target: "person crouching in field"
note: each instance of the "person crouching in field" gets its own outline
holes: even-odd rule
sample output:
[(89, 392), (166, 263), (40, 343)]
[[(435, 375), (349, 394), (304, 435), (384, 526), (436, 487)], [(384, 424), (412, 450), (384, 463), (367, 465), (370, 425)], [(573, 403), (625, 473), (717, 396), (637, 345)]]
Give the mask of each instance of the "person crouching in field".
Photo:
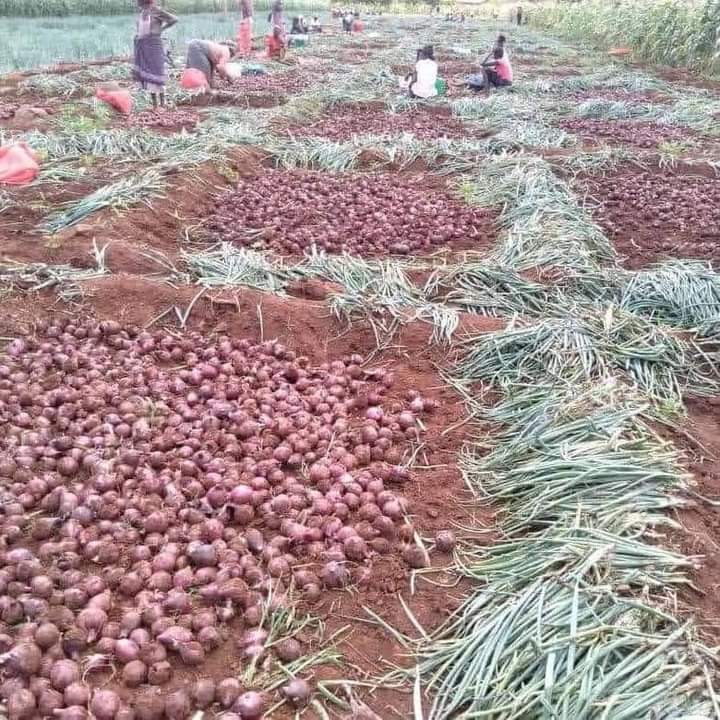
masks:
[(161, 36), (163, 32), (177, 22), (177, 18), (173, 15), (155, 5), (154, 0), (138, 0), (139, 13), (136, 24), (136, 34), (134, 40), (134, 56), (133, 75), (143, 88), (150, 93), (154, 109), (158, 107), (158, 96), (160, 106), (165, 106), (165, 90), (166, 74), (165, 70), (166, 56)]
[(297, 16), (292, 19), (291, 28), (288, 43), (288, 47), (297, 46), (304, 46), (308, 39), (308, 31), (307, 27), (304, 23), (302, 16)]
[(465, 85), (469, 88), (476, 91), (487, 91), (491, 87), (502, 87), (512, 85), (513, 73), (506, 45), (506, 37), (500, 34), (493, 48), (480, 65), (480, 73), (465, 78)]
[(504, 35), (499, 35), (492, 52), (492, 58), (483, 62), (482, 67), (486, 81), (486, 86), (502, 87), (512, 85), (513, 77), (513, 73), (508, 54), (505, 44), (506, 40)]
[(426, 99), (437, 95), (438, 65), (434, 58), (434, 49), (432, 45), (427, 45), (417, 51), (417, 59), (413, 72), (401, 80), (401, 88), (407, 89), (409, 96), (413, 98), (417, 98)]
[(188, 45), (186, 67), (181, 80), (182, 87), (189, 89), (213, 87), (215, 74), (226, 80), (231, 79), (226, 70), (227, 65), (234, 52), (234, 46), (229, 43), (218, 43), (210, 41), (195, 39), (190, 41)]
[(286, 44), (282, 30), (276, 26), (272, 30), (272, 32), (267, 35), (265, 40), (267, 56), (271, 59), (282, 59), (285, 57), (286, 49)]

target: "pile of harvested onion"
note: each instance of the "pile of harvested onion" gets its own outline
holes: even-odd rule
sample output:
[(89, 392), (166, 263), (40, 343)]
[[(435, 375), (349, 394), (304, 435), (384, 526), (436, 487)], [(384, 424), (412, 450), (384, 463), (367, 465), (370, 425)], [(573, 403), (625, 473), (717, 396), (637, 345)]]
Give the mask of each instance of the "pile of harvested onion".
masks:
[(331, 113), (309, 124), (293, 126), (292, 134), (296, 136), (321, 137), (341, 141), (345, 141), (355, 135), (397, 136), (406, 133), (411, 134), (419, 139), (466, 138), (471, 133), (463, 122), (455, 118), (432, 111), (425, 107), (393, 113), (371, 106), (349, 104), (334, 108)]
[[(231, 677), (207, 678), (185, 688), (182, 668), (202, 669), (213, 652), (222, 652), (224, 668), (238, 668), (254, 659), (289, 660), (302, 649), (284, 642), (267, 648), (262, 614), (270, 588), (279, 599), (292, 581), (308, 601), (366, 577), (375, 555), (397, 552), (412, 568), (427, 565), (426, 551), (413, 542), (414, 530), (406, 518), (407, 503), (397, 490), (409, 477), (400, 462), (407, 443), (420, 437), (420, 415), (433, 410), (433, 403), (410, 391), (407, 402), (390, 402), (391, 372), (363, 368), (363, 358), (355, 355), (316, 366), (277, 342), (253, 343), (221, 336), (211, 343), (201, 336), (139, 331), (113, 322), (87, 323), (64, 320), (40, 326), (36, 335), (13, 340), (0, 360), (0, 609), (3, 676), (0, 694), (8, 703), (9, 720), (52, 717), (64, 720), (101, 720), (183, 720), (197, 708), (227, 709), (225, 717), (255, 720), (268, 700)], [(300, 702), (305, 683), (299, 677), (283, 690), (289, 702)], [(438, 536), (437, 549), (451, 551), (452, 540)]]
[(561, 121), (558, 125), (567, 131), (580, 136), (589, 141), (596, 141), (600, 140), (614, 144), (625, 144), (643, 148), (655, 148), (661, 143), (687, 140), (694, 135), (691, 131), (671, 125), (663, 125), (651, 122), (611, 121), (592, 119), (581, 118)]
[(408, 177), (391, 174), (333, 174), (325, 172), (275, 170), (258, 177), (242, 179), (237, 188), (221, 196), (206, 226), (214, 239), (235, 242), (242, 245), (271, 249), (282, 254), (300, 254), (312, 246), (333, 253), (347, 252), (358, 255), (399, 254), (426, 252), (454, 242), (477, 239), (479, 246), (488, 241), (480, 232), (490, 219), (488, 211), (466, 205), (447, 191), (426, 188), (423, 177)]
[(165, 128), (190, 128), (195, 126), (199, 121), (199, 117), (197, 113), (191, 110), (174, 108), (159, 108), (156, 110), (148, 110), (135, 114), (129, 116), (127, 121), (129, 126), (138, 127)]

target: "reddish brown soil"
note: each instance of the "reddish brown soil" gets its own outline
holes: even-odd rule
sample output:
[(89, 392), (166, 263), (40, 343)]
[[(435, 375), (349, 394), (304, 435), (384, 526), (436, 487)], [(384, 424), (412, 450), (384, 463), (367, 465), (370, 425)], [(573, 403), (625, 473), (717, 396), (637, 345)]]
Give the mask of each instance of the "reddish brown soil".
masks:
[(304, 72), (299, 68), (293, 68), (283, 72), (254, 76), (245, 76), (238, 80), (231, 83), (222, 83), (219, 87), (241, 93), (263, 93), (281, 95), (300, 92), (308, 86), (313, 79), (318, 80), (318, 73), (312, 73)]
[[(468, 523), (472, 511), (474, 523), (492, 528), (493, 514), (462, 507), (459, 503), (465, 492), (455, 459), (466, 432), (462, 402), (442, 381), (434, 365), (448, 362), (441, 351), (428, 345), (429, 326), (413, 323), (399, 334), (392, 348), (373, 359), (373, 364), (390, 368), (396, 377), (391, 397), (402, 397), (409, 386), (438, 401), (440, 407), (427, 419), (426, 448), (420, 455), (417, 468), (401, 491), (409, 499), (411, 516), (421, 534), (430, 539), (437, 530)], [(339, 669), (322, 667), (315, 677), (325, 679), (334, 677), (358, 679), (383, 672), (386, 662), (406, 663), (402, 648), (382, 629), (362, 621), (369, 619), (362, 606), (369, 607), (393, 626), (411, 635), (416, 635), (396, 596), (401, 592), (421, 624), (429, 631), (439, 625), (460, 601), (464, 586), (446, 589), (417, 580), (417, 593), (410, 597), (408, 569), (396, 558), (386, 557), (371, 561), (369, 582), (357, 592), (328, 592), (310, 610), (327, 622), (326, 637), (347, 625), (338, 646), (350, 665)], [(190, 316), (189, 327), (210, 334), (218, 332), (254, 340), (276, 338), (318, 363), (353, 352), (366, 352), (374, 343), (372, 332), (366, 326), (347, 330), (337, 324), (322, 301), (278, 297), (249, 290), (198, 299)], [(196, 286), (174, 288), (149, 279), (122, 274), (87, 283), (81, 306), (65, 306), (48, 293), (32, 296), (14, 295), (4, 301), (4, 312), (0, 320), (0, 331), (5, 337), (30, 328), (35, 321), (67, 313), (146, 326), (173, 304), (185, 309), (197, 292)], [(162, 688), (164, 694), (190, 682), (199, 675), (221, 678), (236, 674), (240, 667), (239, 658), (223, 649), (211, 655), (201, 672), (179, 668), (170, 684)], [(384, 689), (365, 699), (382, 718), (393, 717), (392, 706), (400, 717), (409, 717), (412, 699), (409, 693)], [(500, 320), (472, 317), (463, 322), (463, 329), (478, 331), (500, 327)], [(449, 557), (433, 553), (433, 566), (440, 569), (449, 562)], [(281, 709), (273, 717), (293, 717)], [(175, 323), (171, 316), (160, 322)], [(442, 573), (432, 579), (442, 580)]]
[(267, 93), (242, 93), (235, 90), (225, 90), (221, 89), (208, 93), (199, 93), (184, 101), (181, 105), (197, 107), (223, 106), (230, 105), (242, 108), (266, 108), (281, 105), (287, 102), (287, 97), (281, 94)]
[[(215, 193), (239, 174), (255, 172), (265, 156), (248, 150), (238, 152), (228, 157), (226, 167), (220, 169), (208, 165), (169, 177), (164, 197), (153, 200), (150, 206), (141, 205), (119, 213), (111, 210), (100, 211), (78, 224), (54, 236), (43, 235), (37, 227), (50, 210), (62, 202), (75, 201), (116, 178), (101, 175), (93, 177), (93, 185), (87, 182), (20, 188), (11, 192), (21, 204), (3, 213), (0, 228), (0, 257), (27, 262), (66, 263), (76, 267), (90, 267), (93, 263), (92, 254), (94, 240), (101, 246), (107, 244), (106, 261), (111, 272), (156, 273), (163, 269), (155, 262), (142, 254), (156, 250), (176, 262), (183, 241), (185, 228), (196, 224), (212, 205)], [(187, 190), (190, 177), (191, 193)]]
[(627, 165), (608, 175), (587, 178), (579, 184), (598, 205), (592, 213), (609, 235), (618, 251), (626, 257), (626, 265), (631, 268), (638, 268), (670, 257), (697, 258), (710, 261), (717, 267), (720, 263), (720, 179), (714, 176), (709, 166), (679, 166), (675, 170), (652, 167), (645, 171), (635, 165)]
[(175, 108), (159, 108), (155, 110), (150, 109), (139, 113), (132, 114), (125, 120), (125, 124), (130, 127), (140, 127), (151, 128), (157, 131), (171, 133), (194, 129), (200, 120), (199, 115), (194, 110)]
[(673, 442), (685, 452), (687, 469), (694, 474), (696, 495), (693, 506), (678, 512), (677, 517), (684, 529), (672, 534), (673, 544), (686, 555), (702, 555), (702, 568), (690, 575), (694, 586), (683, 590), (680, 594), (681, 607), (684, 613), (694, 617), (702, 634), (715, 645), (720, 631), (720, 523), (720, 514), (717, 507), (703, 500), (716, 501), (720, 499), (720, 397), (705, 399), (687, 399), (688, 421), (683, 423), (683, 430), (671, 433)]

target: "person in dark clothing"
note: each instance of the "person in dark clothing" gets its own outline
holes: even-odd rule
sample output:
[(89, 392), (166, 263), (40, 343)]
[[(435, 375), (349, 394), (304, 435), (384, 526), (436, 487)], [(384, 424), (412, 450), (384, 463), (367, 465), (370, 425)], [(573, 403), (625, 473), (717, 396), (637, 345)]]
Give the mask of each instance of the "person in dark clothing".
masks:
[(523, 11), (522, 6), (518, 5), (516, 12), (516, 18), (517, 24), (518, 26), (522, 25), (523, 15)]
[(158, 107), (158, 96), (160, 106), (165, 106), (166, 54), (162, 40), (162, 33), (177, 22), (177, 18), (156, 5), (154, 0), (138, 0), (139, 13), (136, 22), (136, 33), (134, 41), (134, 56), (133, 73), (136, 80), (140, 83), (142, 88), (150, 93), (153, 107)]

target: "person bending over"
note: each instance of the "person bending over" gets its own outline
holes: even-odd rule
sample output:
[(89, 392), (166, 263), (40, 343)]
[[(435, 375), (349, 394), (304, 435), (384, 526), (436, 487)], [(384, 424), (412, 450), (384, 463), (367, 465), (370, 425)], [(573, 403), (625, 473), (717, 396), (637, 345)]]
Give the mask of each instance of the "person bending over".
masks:
[(226, 70), (226, 66), (234, 52), (234, 47), (229, 43), (218, 43), (206, 40), (194, 39), (189, 42), (188, 47), (186, 65), (186, 72), (190, 71), (199, 72), (204, 75), (209, 87), (213, 87), (216, 74), (227, 81), (231, 79)]

